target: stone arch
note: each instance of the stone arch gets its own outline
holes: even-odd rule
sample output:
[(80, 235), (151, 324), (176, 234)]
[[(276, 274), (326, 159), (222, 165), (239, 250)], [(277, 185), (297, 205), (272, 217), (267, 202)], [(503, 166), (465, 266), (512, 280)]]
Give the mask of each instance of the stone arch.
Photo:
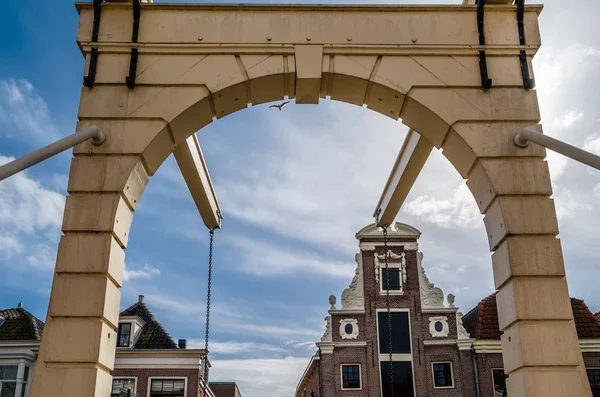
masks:
[[(146, 6), (148, 30), (140, 33), (148, 45), (140, 49), (135, 89), (124, 86), (131, 55), (118, 44), (130, 41), (121, 25), (132, 15), (130, 3), (105, 3), (102, 29), (111, 37), (102, 43), (94, 88), (82, 88), (78, 130), (93, 123), (108, 135), (105, 143), (97, 148), (86, 142), (74, 149), (63, 226), (44, 337), (31, 396), (108, 396), (114, 355), (124, 256), (133, 215), (147, 182), (168, 156), (192, 134), (216, 119), (256, 104), (295, 97), (297, 103), (318, 103), (320, 97), (367, 107), (386, 116), (401, 120), (438, 147), (463, 177), (482, 211), (493, 259), (505, 364), (511, 395), (536, 396), (590, 395), (570, 306), (550, 182), (544, 149), (532, 145), (522, 150), (513, 145), (512, 138), (526, 126), (538, 125), (540, 118), (536, 93), (523, 88), (516, 42), (517, 31), (505, 6), (489, 16), (489, 42), (498, 47), (488, 65), (495, 84), (490, 91), (481, 90), (478, 52), (472, 49), (475, 7), (426, 7), (420, 10), (391, 7), (387, 14), (380, 9), (324, 7), (295, 10), (280, 6), (205, 8), (201, 6)], [(265, 46), (219, 29), (214, 45), (198, 46), (185, 41), (196, 33), (178, 29), (174, 22), (195, 18), (209, 24), (230, 18), (248, 22), (255, 30), (264, 31), (262, 23), (278, 24), (283, 12), (295, 13), (287, 26), (272, 28), (283, 36)], [(422, 47), (391, 46), (385, 32), (369, 33), (380, 15), (413, 24), (418, 20), (424, 27), (413, 27), (407, 37), (425, 42)], [(78, 39), (89, 65), (91, 45), (88, 41), (92, 13), (90, 5), (80, 5), (81, 20)], [(532, 46), (527, 49), (532, 57), (539, 43), (536, 7), (530, 7), (526, 13)], [(329, 17), (338, 18), (352, 25), (341, 28), (347, 35), (330, 31), (319, 35)], [(315, 34), (315, 40), (298, 31), (306, 22)], [(314, 21), (308, 11), (324, 13), (323, 22)], [(437, 23), (447, 27), (448, 36), (433, 27)], [(358, 40), (349, 35), (358, 29)]]

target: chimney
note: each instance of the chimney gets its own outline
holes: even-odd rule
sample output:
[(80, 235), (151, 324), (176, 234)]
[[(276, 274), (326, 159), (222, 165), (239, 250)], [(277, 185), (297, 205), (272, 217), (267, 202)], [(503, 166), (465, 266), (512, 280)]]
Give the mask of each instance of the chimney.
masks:
[(138, 295), (138, 303), (143, 303), (144, 299), (144, 295)]
[(178, 345), (179, 349), (186, 349), (187, 345), (187, 340), (185, 339), (179, 339), (178, 341)]

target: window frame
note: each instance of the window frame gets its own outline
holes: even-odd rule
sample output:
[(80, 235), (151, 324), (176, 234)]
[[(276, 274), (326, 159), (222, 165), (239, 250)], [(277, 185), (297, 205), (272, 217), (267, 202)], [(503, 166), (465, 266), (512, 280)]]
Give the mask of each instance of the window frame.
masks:
[[(134, 381), (134, 383), (132, 391), (133, 394), (136, 394), (137, 390), (138, 382), (138, 377), (136, 376), (113, 376), (113, 382), (114, 380), (125, 379), (133, 379)], [(111, 396), (112, 394), (112, 386), (111, 388)]]
[(505, 377), (505, 381), (508, 377), (504, 371), (504, 368), (502, 367), (495, 367), (490, 369), (491, 371), (492, 383), (491, 381), (492, 387), (492, 392), (495, 393), (494, 384), (495, 386), (494, 379), (494, 371), (502, 371), (506, 378)]
[(147, 397), (151, 397), (151, 392), (152, 380), (184, 380), (184, 396), (187, 396), (188, 386), (188, 377), (186, 376), (152, 376), (147, 378)]
[[(413, 397), (417, 396), (417, 391), (415, 385), (415, 372), (413, 354), (414, 350), (412, 332), (412, 327), (411, 312), (409, 308), (390, 308), (390, 313), (399, 312), (404, 312), (408, 313), (408, 323), (411, 352), (410, 354), (392, 354), (392, 362), (410, 362), (413, 382)], [(389, 362), (389, 354), (385, 353), (380, 353), (379, 324), (378, 318), (380, 312), (387, 312), (387, 308), (377, 308), (375, 311), (376, 320), (377, 344), (377, 360), (379, 376), (379, 384), (382, 385), (382, 379), (381, 362)], [(383, 387), (380, 387), (380, 397), (383, 397)], [(390, 290), (390, 295), (393, 293)]]
[[(117, 329), (117, 348), (132, 348), (133, 342), (133, 335), (132, 335), (134, 327), (132, 322), (119, 322)], [(127, 346), (120, 346), (119, 344), (121, 339), (120, 334), (121, 336), (121, 330), (123, 325), (129, 325), (129, 329), (128, 344)]]
[[(389, 291), (390, 295), (404, 295), (404, 285), (402, 267), (402, 262), (388, 262), (388, 268), (394, 268), (399, 270), (399, 275), (398, 273), (400, 289), (396, 290), (390, 289)], [(379, 280), (380, 292), (379, 290), (380, 295), (386, 294), (386, 286), (384, 286), (383, 275), (385, 268), (385, 264), (380, 264), (380, 271)]]
[[(432, 361), (431, 364), (433, 385), (434, 389), (454, 389), (455, 387), (455, 383), (453, 366), (453, 362), (451, 361)], [(434, 366), (436, 364), (450, 364), (450, 368), (451, 380), (452, 385), (450, 386), (436, 386), (436, 382)]]
[[(344, 364), (340, 364), (340, 378), (341, 384), (340, 382), (341, 390), (344, 391), (358, 391), (362, 390), (362, 368), (360, 363), (342, 363)], [(343, 367), (345, 366), (358, 366), (359, 370), (359, 388), (344, 388)]]

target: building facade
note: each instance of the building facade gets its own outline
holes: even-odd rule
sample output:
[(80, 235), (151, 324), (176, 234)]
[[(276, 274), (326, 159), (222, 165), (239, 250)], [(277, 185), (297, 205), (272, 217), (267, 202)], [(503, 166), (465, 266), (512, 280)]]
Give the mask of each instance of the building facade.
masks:
[[(423, 254), (418, 251), (419, 230), (397, 222), (388, 232), (387, 250), (380, 230), (374, 225), (367, 226), (357, 233), (359, 252), (356, 256), (357, 267), (350, 285), (341, 295), (341, 307), (337, 308), (337, 299), (332, 294), (324, 335), (317, 344), (318, 351), (312, 358), (297, 387), (296, 397), (389, 397), (393, 386), (395, 397), (501, 397), (506, 395), (506, 377), (503, 368), (495, 295), (487, 298), (464, 317), (454, 304), (454, 296), (450, 293), (445, 299), (443, 291), (428, 279), (423, 264)], [(573, 299), (573, 309), (590, 381), (596, 394), (600, 388), (595, 382), (596, 377), (600, 378), (600, 360), (600, 324), (582, 301)], [(390, 330), (386, 292), (389, 279)], [(389, 266), (385, 270), (386, 257)]]
[[(176, 342), (155, 317), (144, 302), (144, 297), (140, 295), (137, 302), (120, 313), (117, 329), (117, 344), (114, 369), (111, 373), (113, 377), (112, 391), (110, 397), (229, 397), (241, 397), (236, 383), (215, 383), (215, 393), (204, 381), (204, 365), (210, 366), (203, 349), (188, 349), (186, 339), (180, 339)], [(27, 397), (36, 363), (44, 327), (44, 323), (23, 308), (20, 302), (17, 308), (4, 310), (0, 310), (0, 397)]]

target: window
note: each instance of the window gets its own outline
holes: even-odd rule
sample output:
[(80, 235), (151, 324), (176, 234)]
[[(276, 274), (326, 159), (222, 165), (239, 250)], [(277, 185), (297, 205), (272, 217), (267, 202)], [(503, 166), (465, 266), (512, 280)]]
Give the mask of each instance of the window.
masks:
[(600, 368), (589, 368), (591, 369), (587, 369), (587, 373), (591, 388), (593, 397), (600, 397)]
[(504, 369), (493, 369), (492, 372), (493, 376), (494, 390), (494, 397), (507, 397), (506, 383), (506, 379), (508, 376), (504, 374)]
[(5, 322), (5, 318), (4, 317), (0, 315), (0, 326), (3, 326), (1, 325)]
[(361, 383), (360, 364), (345, 364), (341, 366), (342, 386), (342, 390), (361, 390)]
[(451, 362), (443, 362), (441, 363), (434, 363), (432, 364), (434, 384), (434, 388), (454, 388), (453, 379), (452, 366)]
[(151, 379), (150, 397), (185, 397), (185, 379)]
[(381, 269), (381, 275), (382, 273), (381, 282), (381, 291), (387, 291), (387, 281), (389, 275), (389, 291), (398, 291), (402, 289), (401, 277), (401, 273), (400, 268), (396, 267), (392, 267), (388, 265), (389, 266), (387, 270), (383, 267)]
[(131, 323), (120, 323), (118, 329), (118, 336), (117, 347), (129, 347), (130, 339), (131, 327)]
[[(393, 362), (394, 386), (394, 397), (414, 397), (414, 393), (412, 371), (412, 362)], [(390, 372), (390, 362), (381, 362), (381, 374), (383, 397), (391, 397)]]
[[(409, 325), (408, 312), (391, 312), (392, 334), (392, 353), (397, 354), (411, 354), (411, 349), (410, 332)], [(388, 319), (387, 312), (378, 312), (379, 334), (379, 345), (380, 353), (385, 354), (389, 354), (389, 342)]]
[(0, 366), (0, 397), (16, 397), (16, 382), (17, 378), (18, 366), (16, 365), (9, 366)]
[(135, 385), (136, 381), (134, 377), (129, 379), (113, 379), (111, 397), (120, 397), (122, 391), (131, 390), (131, 394), (133, 395), (135, 390)]

